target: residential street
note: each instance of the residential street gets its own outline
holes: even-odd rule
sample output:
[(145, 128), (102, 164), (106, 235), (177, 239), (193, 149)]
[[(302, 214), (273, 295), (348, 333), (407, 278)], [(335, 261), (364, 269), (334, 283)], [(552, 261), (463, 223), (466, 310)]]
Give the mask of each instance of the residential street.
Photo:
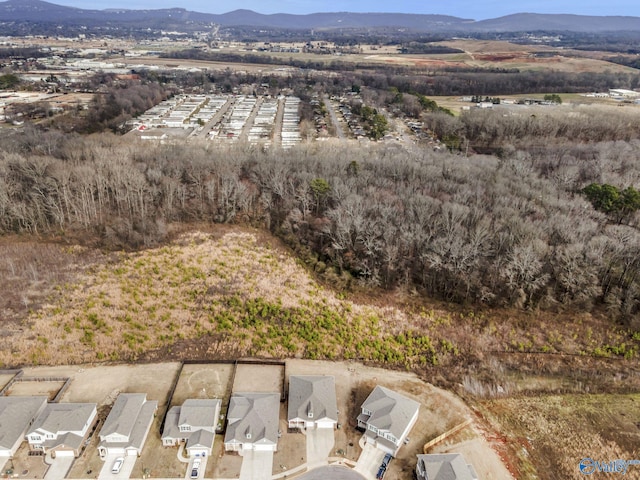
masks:
[(327, 466), (313, 470), (299, 477), (299, 480), (328, 480), (326, 479), (335, 480), (364, 480), (365, 477), (351, 469), (347, 467), (337, 466)]
[(340, 139), (344, 139), (345, 137), (344, 131), (341, 122), (339, 121), (332, 103), (328, 95), (326, 95), (323, 100), (332, 123), (335, 127), (336, 132), (336, 136)]

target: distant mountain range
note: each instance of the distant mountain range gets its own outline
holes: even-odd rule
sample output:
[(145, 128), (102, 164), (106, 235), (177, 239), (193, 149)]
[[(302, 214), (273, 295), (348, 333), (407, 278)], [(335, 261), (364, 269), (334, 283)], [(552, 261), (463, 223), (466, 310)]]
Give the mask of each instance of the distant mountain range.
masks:
[(479, 21), (443, 15), (387, 13), (317, 13), (305, 15), (281, 14), (263, 15), (250, 10), (237, 10), (220, 15), (189, 11), (183, 8), (138, 10), (117, 9), (91, 10), (62, 6), (39, 0), (8, 0), (0, 3), (0, 23), (15, 22), (59, 23), (67, 25), (82, 25), (93, 26), (105, 24), (144, 28), (181, 27), (190, 30), (197, 26), (215, 24), (226, 27), (237, 26), (288, 29), (343, 29), (390, 28), (405, 29), (417, 32), (512, 32), (557, 31), (602, 33), (607, 32), (640, 31), (640, 17), (618, 16), (585, 16), (581, 15), (521, 13), (498, 18)]

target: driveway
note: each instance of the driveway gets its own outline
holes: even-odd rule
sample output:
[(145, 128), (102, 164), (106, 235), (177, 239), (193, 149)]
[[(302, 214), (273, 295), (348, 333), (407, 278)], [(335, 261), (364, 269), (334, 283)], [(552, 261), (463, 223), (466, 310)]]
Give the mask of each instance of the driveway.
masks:
[(64, 456), (51, 459), (51, 464), (46, 473), (44, 477), (45, 480), (60, 480), (65, 478), (73, 463), (76, 458), (72, 456), (68, 457), (64, 457)]
[(363, 450), (358, 460), (354, 469), (357, 472), (363, 475), (367, 480), (374, 480), (384, 457), (386, 453), (368, 443), (365, 443)]
[[(99, 480), (128, 480), (130, 477), (137, 458), (136, 456), (126, 456), (122, 454), (112, 454), (107, 456), (103, 466), (98, 477)], [(119, 457), (124, 457), (124, 462), (119, 473), (113, 474), (111, 470), (115, 461)]]
[(204, 479), (207, 462), (208, 457), (197, 456), (190, 459), (186, 473), (184, 478), (187, 480), (191, 480), (191, 472), (193, 467), (193, 463), (196, 458), (200, 459), (200, 467), (199, 467), (197, 479)]
[(335, 443), (335, 437), (333, 428), (324, 428), (320, 429), (316, 428), (306, 432), (306, 442), (307, 464), (309, 469), (328, 464), (328, 459)]
[(273, 462), (273, 451), (255, 451), (251, 450), (243, 453), (243, 459), (240, 472), (239, 480), (270, 480), (272, 476)]

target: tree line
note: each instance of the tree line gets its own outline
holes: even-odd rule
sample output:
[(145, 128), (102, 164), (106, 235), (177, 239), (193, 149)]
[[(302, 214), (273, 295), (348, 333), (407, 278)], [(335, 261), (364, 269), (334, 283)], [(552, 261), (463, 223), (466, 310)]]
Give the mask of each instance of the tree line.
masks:
[(544, 92), (555, 93), (606, 91), (611, 88), (636, 88), (639, 84), (639, 77), (634, 74), (608, 71), (600, 72), (521, 71), (517, 69), (495, 69), (464, 67), (440, 67), (431, 69), (397, 66), (381, 66), (374, 63), (335, 60), (328, 62), (301, 59), (293, 55), (287, 59), (252, 53), (241, 54), (233, 53), (210, 52), (194, 48), (164, 53), (161, 55), (168, 58), (181, 58), (223, 62), (286, 65), (306, 70), (340, 72), (338, 83), (344, 78), (373, 89), (384, 90), (395, 88), (404, 93), (417, 93), (428, 96), (469, 95), (506, 95)]
[(357, 149), (314, 143), (283, 151), (274, 149), (267, 151), (246, 144), (218, 147), (205, 143), (157, 145), (106, 134), (88, 136), (66, 135), (56, 131), (42, 132), (31, 129), (5, 136), (0, 143), (0, 233), (50, 233), (83, 232), (111, 246), (142, 247), (164, 241), (171, 222), (247, 223), (268, 229), (291, 245), (313, 269), (333, 283), (346, 288), (353, 281), (385, 288), (414, 288), (429, 296), (465, 303), (552, 309), (577, 308), (584, 310), (607, 308), (612, 316), (636, 325), (640, 303), (640, 238), (635, 211), (619, 223), (594, 207), (579, 190), (596, 182), (622, 186), (638, 183), (639, 140), (614, 141), (554, 148), (540, 155), (507, 149), (501, 156), (466, 155), (421, 149), (409, 150), (380, 146)]

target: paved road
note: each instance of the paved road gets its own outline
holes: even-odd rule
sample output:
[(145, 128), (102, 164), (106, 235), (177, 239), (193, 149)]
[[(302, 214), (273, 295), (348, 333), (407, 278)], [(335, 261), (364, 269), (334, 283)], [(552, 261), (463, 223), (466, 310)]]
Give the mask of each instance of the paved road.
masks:
[(329, 479), (334, 480), (365, 480), (365, 477), (358, 473), (346, 467), (338, 466), (326, 466), (317, 468), (299, 477), (299, 480), (325, 480)]
[(278, 107), (274, 124), (274, 128), (272, 137), (273, 145), (276, 147), (280, 147), (282, 144), (282, 127), (284, 112), (285, 99), (282, 97), (278, 99)]
[(323, 100), (330, 118), (331, 122), (335, 128), (337, 137), (341, 139), (345, 139), (345, 135), (341, 124), (338, 119), (334, 108), (329, 96), (325, 96)]
[(273, 463), (273, 451), (255, 451), (251, 450), (243, 453), (243, 459), (239, 476), (239, 480), (270, 480), (272, 475)]
[(235, 97), (229, 97), (226, 102), (213, 117), (209, 122), (207, 122), (201, 130), (197, 132), (197, 136), (202, 137), (207, 137), (209, 133), (215, 126), (219, 124), (222, 119), (224, 115), (235, 102)]
[(241, 132), (239, 136), (241, 140), (247, 140), (249, 132), (253, 125), (258, 112), (263, 101), (263, 97), (258, 97), (250, 114), (245, 123)]
[(320, 429), (314, 429), (306, 431), (306, 441), (307, 463), (309, 468), (311, 469), (317, 466), (328, 465), (328, 458), (330, 455), (335, 443), (335, 439), (334, 430), (331, 428), (322, 428)]
[(368, 480), (374, 480), (378, 471), (380, 465), (385, 455), (385, 453), (368, 443), (366, 443), (360, 456), (357, 462), (354, 470), (360, 473)]
[(69, 457), (58, 457), (52, 460), (52, 462), (46, 473), (44, 477), (45, 480), (60, 480), (65, 478), (67, 473), (70, 469), (76, 457), (71, 456)]

